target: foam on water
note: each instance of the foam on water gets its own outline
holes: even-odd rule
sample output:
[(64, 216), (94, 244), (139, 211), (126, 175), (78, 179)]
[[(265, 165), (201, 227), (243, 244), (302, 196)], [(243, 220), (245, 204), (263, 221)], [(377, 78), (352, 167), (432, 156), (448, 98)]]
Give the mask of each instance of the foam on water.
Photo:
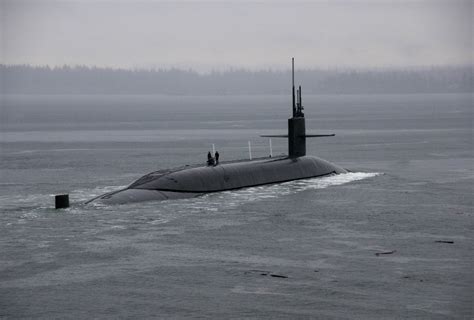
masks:
[[(109, 206), (101, 204), (84, 206), (77, 210), (88, 211), (91, 213), (95, 210), (100, 210), (102, 215), (106, 213), (112, 218), (114, 214), (126, 213), (129, 218), (138, 219), (142, 216), (146, 223), (152, 225), (162, 225), (184, 216), (197, 214), (224, 215), (234, 209), (251, 202), (262, 201), (304, 191), (322, 189), (378, 176), (382, 173), (372, 172), (367, 173), (361, 172), (352, 172), (327, 177), (293, 181), (279, 184), (248, 188), (232, 191), (227, 191), (209, 194), (193, 198), (174, 200), (158, 201), (152, 201)], [(76, 192), (80, 199), (84, 201), (96, 196), (103, 191), (103, 193), (119, 189), (118, 187), (106, 187), (101, 189), (97, 188), (92, 192), (84, 190)]]
[(111, 192), (122, 189), (128, 187), (125, 185), (121, 185), (123, 186), (103, 186), (97, 187), (93, 189), (81, 189), (73, 190), (70, 194), (70, 198), (75, 200), (76, 201), (83, 203), (91, 199), (99, 196), (103, 194)]
[(210, 194), (192, 200), (193, 210), (199, 210), (216, 211), (220, 207), (230, 208), (239, 206), (245, 203), (275, 198), (303, 191), (310, 190), (322, 189), (374, 177), (383, 174), (375, 172), (350, 172), (348, 173), (328, 176), (326, 177), (300, 180), (287, 182), (279, 184), (261, 186), (242, 189), (234, 191), (228, 191)]

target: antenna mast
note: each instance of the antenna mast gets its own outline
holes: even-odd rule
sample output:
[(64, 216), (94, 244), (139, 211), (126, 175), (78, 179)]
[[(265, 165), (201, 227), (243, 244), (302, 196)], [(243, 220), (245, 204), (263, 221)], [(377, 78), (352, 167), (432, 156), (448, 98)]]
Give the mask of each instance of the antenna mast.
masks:
[(293, 117), (297, 116), (296, 115), (296, 110), (295, 97), (295, 93), (294, 76), (294, 57), (292, 57), (292, 109)]

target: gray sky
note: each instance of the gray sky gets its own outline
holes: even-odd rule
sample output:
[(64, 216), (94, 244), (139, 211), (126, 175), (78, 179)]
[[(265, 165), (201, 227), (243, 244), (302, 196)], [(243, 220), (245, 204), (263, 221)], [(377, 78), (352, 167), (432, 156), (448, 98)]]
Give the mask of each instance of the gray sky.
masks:
[(448, 0), (444, 1), (428, 0), (408, 1), (396, 0), (295, 1), (155, 1), (147, 0), (107, 1), (101, 0), (25, 1), (1, 0), (1, 62), (11, 64), (59, 65), (70, 64), (122, 67), (181, 67), (204, 71), (229, 67), (262, 68), (288, 68), (291, 55), (296, 57), (298, 67), (386, 67), (473, 64), (472, 45), (473, 1)]

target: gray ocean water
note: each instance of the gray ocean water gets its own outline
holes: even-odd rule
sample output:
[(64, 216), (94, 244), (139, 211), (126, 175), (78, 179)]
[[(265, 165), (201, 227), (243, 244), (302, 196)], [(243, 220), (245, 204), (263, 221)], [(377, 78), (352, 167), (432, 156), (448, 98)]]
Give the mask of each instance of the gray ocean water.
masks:
[[(269, 156), (269, 140), (258, 135), (285, 133), (291, 104), (287, 96), (182, 97), (178, 96), (2, 96), (0, 157), (0, 318), (84, 319), (105, 318), (326, 319), (469, 319), (473, 317), (473, 126), (473, 96), (469, 94), (443, 95), (377, 95), (305, 96), (307, 130), (314, 133), (337, 133), (335, 138), (309, 139), (307, 152), (352, 170), (349, 174), (207, 195), (193, 199), (114, 206), (86, 206), (81, 203), (97, 195), (125, 186), (144, 174), (154, 170), (204, 162), (213, 143), (223, 160), (248, 158), (247, 142), (251, 140), (253, 157)], [(72, 208), (54, 211), (53, 194), (70, 193)], [(272, 139), (274, 155), (286, 153), (286, 140)]]

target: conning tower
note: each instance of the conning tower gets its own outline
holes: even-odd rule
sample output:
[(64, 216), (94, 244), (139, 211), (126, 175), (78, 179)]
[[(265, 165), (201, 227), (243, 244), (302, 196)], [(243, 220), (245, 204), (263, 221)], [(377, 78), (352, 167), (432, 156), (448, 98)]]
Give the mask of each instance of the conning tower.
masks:
[(315, 137), (324, 137), (335, 136), (335, 134), (327, 134), (307, 135), (306, 132), (305, 125), (304, 108), (302, 102), (302, 91), (301, 86), (299, 86), (295, 97), (294, 70), (294, 58), (292, 58), (292, 118), (288, 119), (288, 135), (262, 135), (262, 137), (267, 137), (288, 138), (288, 156), (291, 158), (301, 157), (306, 155), (306, 138)]
[(297, 103), (295, 100), (294, 68), (294, 58), (292, 58), (292, 118), (288, 119), (288, 153), (289, 157), (300, 157), (306, 155), (306, 141), (305, 120), (303, 110), (302, 100), (301, 93), (301, 87), (300, 85), (297, 91)]

